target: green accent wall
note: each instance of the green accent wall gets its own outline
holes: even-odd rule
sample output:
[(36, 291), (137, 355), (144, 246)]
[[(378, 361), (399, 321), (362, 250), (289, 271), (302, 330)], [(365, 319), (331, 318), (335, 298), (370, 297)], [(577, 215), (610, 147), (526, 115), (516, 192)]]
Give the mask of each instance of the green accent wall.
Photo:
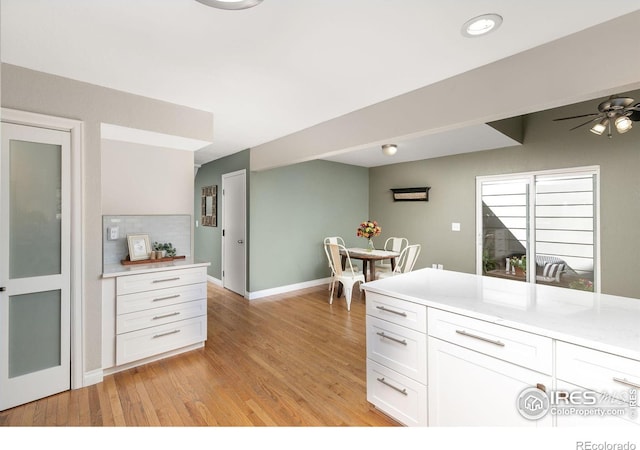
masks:
[[(590, 133), (588, 126), (568, 131), (585, 120), (553, 122), (555, 118), (588, 113), (596, 110), (599, 99), (588, 102), (529, 115), (524, 118), (524, 140), (522, 146), (452, 156), (372, 168), (369, 175), (371, 215), (382, 224), (384, 238), (394, 235), (407, 237), (411, 243), (422, 243), (422, 251), (415, 268), (431, 267), (433, 263), (443, 264), (445, 269), (475, 274), (476, 248), (476, 176), (504, 174), (583, 166), (600, 166), (601, 264), (601, 289), (603, 293), (640, 298), (640, 284), (637, 280), (637, 256), (640, 252), (640, 178), (640, 125), (625, 134), (620, 135), (613, 131), (612, 139)], [(429, 202), (393, 202), (389, 188), (431, 186)], [(461, 223), (461, 232), (451, 231), (451, 222)], [(639, 92), (624, 94), (636, 99), (640, 97)]]
[[(196, 173), (194, 194), (194, 219), (199, 225), (194, 228), (194, 259), (212, 263), (207, 269), (208, 275), (219, 280), (222, 280), (222, 218), (221, 214), (222, 184), (222, 175), (244, 169), (247, 171), (247, 194), (249, 190), (250, 183), (249, 164), (249, 150), (246, 150), (221, 158), (201, 166)], [(202, 187), (217, 185), (217, 227), (201, 226), (201, 203)], [(249, 227), (250, 218), (247, 214), (247, 227)], [(246, 204), (249, 205), (249, 197)]]
[(249, 264), (250, 268), (249, 291), (252, 292), (329, 277), (327, 261), (323, 248), (323, 237), (341, 235), (349, 246), (365, 246), (364, 239), (356, 237), (356, 229), (361, 221), (368, 219), (369, 197), (369, 169), (338, 163), (317, 160), (274, 169), (251, 173), (250, 200), (250, 215), (251, 219)]

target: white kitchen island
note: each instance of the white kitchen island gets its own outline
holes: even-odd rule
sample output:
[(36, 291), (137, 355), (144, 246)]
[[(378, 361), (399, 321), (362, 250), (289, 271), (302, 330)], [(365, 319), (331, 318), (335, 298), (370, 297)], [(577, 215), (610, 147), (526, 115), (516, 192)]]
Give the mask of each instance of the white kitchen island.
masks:
[(407, 426), (564, 426), (573, 425), (634, 426), (639, 424), (636, 395), (640, 388), (640, 300), (435, 269), (422, 269), (409, 273), (364, 284), (367, 307), (367, 398), (375, 406)]

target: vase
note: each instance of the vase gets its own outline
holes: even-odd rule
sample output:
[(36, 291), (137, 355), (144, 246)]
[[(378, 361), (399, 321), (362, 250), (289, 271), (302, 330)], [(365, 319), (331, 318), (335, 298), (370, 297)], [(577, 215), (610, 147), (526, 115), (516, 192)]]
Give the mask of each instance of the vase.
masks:
[(370, 239), (368, 239), (368, 243), (367, 252), (371, 252), (376, 249), (375, 248), (372, 240)]

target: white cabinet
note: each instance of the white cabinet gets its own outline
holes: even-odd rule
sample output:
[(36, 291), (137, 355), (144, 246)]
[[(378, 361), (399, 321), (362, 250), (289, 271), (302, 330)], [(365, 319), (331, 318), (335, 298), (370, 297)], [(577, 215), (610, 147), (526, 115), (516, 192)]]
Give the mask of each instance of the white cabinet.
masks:
[(522, 427), (551, 426), (551, 416), (536, 421), (525, 419), (519, 412), (517, 408), (518, 397), (525, 389), (542, 385), (549, 388), (553, 385), (551, 377), (517, 365), (509, 363), (457, 345), (434, 338), (429, 337), (429, 361), (428, 410), (430, 426), (517, 426)]
[(426, 307), (375, 293), (367, 294), (367, 315), (366, 319), (367, 339), (367, 399), (379, 409), (403, 424), (413, 426), (427, 426), (427, 365), (426, 332)]
[(116, 364), (121, 365), (142, 360), (203, 343), (207, 335), (207, 304), (206, 267), (194, 267), (119, 276), (116, 279)]
[[(556, 342), (556, 365), (557, 389), (567, 393), (563, 398), (568, 398), (572, 392), (576, 393), (575, 401), (566, 400), (558, 405), (560, 411), (557, 415), (557, 426), (623, 426), (640, 425), (638, 398), (640, 394), (640, 361), (635, 360), (581, 346), (563, 342)], [(590, 397), (585, 397), (585, 392), (589, 393)], [(561, 411), (567, 411), (566, 415)]]
[(551, 416), (536, 421), (525, 418), (519, 411), (517, 405), (520, 394), (528, 388), (552, 389), (552, 339), (450, 312), (428, 308), (429, 358), (428, 375), (429, 421), (431, 426), (551, 426)]

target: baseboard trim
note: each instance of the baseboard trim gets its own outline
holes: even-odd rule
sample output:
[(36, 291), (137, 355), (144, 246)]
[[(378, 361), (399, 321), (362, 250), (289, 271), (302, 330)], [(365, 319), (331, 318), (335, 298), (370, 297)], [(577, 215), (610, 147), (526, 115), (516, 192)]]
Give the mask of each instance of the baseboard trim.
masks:
[(273, 288), (252, 292), (248, 292), (245, 297), (250, 300), (258, 299), (261, 298), (290, 292), (329, 283), (331, 278), (327, 278), (319, 279)]
[(222, 287), (222, 281), (209, 275), (207, 275), (207, 281), (217, 286)]
[(103, 369), (96, 369), (91, 371), (83, 373), (83, 383), (82, 387), (85, 387), (100, 383), (104, 380), (104, 374)]

